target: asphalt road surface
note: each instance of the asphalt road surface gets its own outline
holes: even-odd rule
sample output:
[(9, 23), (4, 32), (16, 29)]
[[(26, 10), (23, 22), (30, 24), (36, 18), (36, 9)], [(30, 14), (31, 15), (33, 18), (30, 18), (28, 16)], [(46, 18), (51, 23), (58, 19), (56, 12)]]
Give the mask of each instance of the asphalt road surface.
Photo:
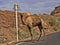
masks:
[(18, 42), (18, 45), (60, 45), (60, 32), (56, 32), (58, 33), (54, 33), (46, 36), (45, 41), (37, 41), (33, 43), (29, 41), (24, 42), (19, 44)]

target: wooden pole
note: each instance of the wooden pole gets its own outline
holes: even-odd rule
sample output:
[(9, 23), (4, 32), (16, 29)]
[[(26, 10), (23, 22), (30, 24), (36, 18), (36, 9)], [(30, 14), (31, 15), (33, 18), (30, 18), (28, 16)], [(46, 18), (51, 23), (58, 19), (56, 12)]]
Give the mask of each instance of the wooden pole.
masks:
[(18, 5), (19, 4), (15, 3), (15, 7), (16, 19), (16, 24), (17, 36), (17, 42), (18, 40)]

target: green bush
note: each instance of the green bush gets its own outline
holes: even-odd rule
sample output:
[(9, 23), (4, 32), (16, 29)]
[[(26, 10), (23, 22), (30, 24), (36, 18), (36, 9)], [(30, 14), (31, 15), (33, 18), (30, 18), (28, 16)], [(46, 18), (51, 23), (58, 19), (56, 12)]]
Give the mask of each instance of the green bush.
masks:
[(53, 28), (55, 31), (59, 29), (60, 28), (59, 24), (60, 25), (56, 20), (56, 19), (51, 18), (49, 21), (51, 26), (53, 26)]

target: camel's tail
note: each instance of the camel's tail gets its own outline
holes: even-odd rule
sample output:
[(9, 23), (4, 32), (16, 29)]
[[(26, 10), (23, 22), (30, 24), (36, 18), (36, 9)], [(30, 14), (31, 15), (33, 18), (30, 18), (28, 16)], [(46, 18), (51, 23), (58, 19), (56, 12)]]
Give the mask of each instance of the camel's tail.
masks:
[(46, 21), (44, 21), (41, 17), (41, 20), (43, 28), (46, 28), (44, 29), (48, 28), (48, 25)]

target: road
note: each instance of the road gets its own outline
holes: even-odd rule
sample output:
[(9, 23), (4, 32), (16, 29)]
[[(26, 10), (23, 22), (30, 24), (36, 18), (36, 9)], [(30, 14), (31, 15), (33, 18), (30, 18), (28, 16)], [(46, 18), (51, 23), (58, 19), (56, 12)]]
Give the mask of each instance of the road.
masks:
[(33, 43), (29, 41), (24, 42), (22, 43), (18, 43), (18, 45), (60, 45), (60, 32), (56, 32), (58, 33), (55, 33), (47, 35), (45, 41), (37, 41)]

